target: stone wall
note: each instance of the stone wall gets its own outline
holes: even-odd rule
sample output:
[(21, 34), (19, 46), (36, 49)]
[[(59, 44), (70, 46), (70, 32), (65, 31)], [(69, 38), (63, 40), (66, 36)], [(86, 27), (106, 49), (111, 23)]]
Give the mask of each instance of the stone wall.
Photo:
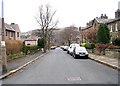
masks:
[[(105, 56), (113, 58), (119, 58), (120, 60), (120, 49), (110, 50), (111, 49), (106, 49), (105, 52)], [(97, 50), (94, 49), (94, 53), (93, 54), (101, 55), (103, 54), (98, 54)], [(92, 49), (88, 49), (86, 50), (90, 53), (92, 53)]]
[(116, 49), (117, 50), (108, 50), (108, 49), (105, 51), (106, 55), (106, 56), (116, 58), (120, 58), (120, 54), (119, 56), (120, 50)]

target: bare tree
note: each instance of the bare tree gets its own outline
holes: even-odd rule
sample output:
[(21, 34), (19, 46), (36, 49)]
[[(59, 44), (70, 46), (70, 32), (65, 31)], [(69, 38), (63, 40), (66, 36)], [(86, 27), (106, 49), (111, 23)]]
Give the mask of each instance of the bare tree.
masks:
[[(46, 39), (47, 44), (49, 44), (50, 37), (52, 34), (53, 29), (57, 26), (58, 20), (56, 21), (53, 20), (54, 14), (55, 16), (56, 11), (52, 11), (51, 7), (48, 3), (46, 6), (41, 5), (39, 8), (39, 14), (36, 18), (35, 16), (37, 22), (40, 26), (42, 31), (42, 36), (41, 36), (45, 41)], [(46, 47), (44, 47), (44, 52), (46, 52)]]
[(83, 32), (84, 36), (83, 38), (88, 42), (92, 43), (96, 43), (96, 39), (97, 29), (91, 28), (90, 29)]
[(67, 43), (69, 46), (72, 42), (76, 42), (76, 38), (79, 36), (79, 32), (78, 31), (77, 32), (78, 28), (74, 26), (69, 26), (71, 27), (66, 27), (61, 33), (61, 37), (64, 43)]

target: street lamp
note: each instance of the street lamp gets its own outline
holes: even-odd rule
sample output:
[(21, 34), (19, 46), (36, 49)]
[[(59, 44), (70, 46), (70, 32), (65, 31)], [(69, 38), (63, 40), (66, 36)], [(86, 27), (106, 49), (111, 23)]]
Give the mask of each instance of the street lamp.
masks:
[(5, 38), (5, 34), (4, 21), (4, 1), (2, 0), (2, 4), (1, 2), (2, 6), (2, 34), (1, 32), (2, 38), (1, 45), (1, 49), (2, 63), (2, 74), (6, 73), (7, 71), (7, 64), (6, 51)]

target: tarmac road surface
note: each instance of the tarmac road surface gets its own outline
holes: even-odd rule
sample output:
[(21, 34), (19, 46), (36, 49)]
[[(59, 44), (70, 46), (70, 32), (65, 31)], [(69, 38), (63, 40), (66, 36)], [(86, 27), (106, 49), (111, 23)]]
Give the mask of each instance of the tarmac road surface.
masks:
[(11, 76), (8, 78), (3, 80), (2, 83), (5, 84), (118, 84), (118, 71), (116, 70), (99, 63), (96, 62), (90, 59), (75, 59), (71, 56), (65, 51), (64, 51), (59, 48), (52, 50), (50, 52), (27, 67)]

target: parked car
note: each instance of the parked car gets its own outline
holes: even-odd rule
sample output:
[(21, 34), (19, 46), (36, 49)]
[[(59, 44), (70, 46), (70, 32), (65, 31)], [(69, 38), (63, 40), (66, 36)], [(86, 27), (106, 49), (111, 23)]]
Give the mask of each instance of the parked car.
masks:
[(50, 49), (52, 50), (57, 48), (57, 46), (51, 46)]
[(84, 57), (85, 58), (89, 58), (88, 55), (88, 53), (85, 47), (77, 46), (78, 47), (74, 47), (73, 54), (74, 59), (75, 58), (79, 58)]
[(69, 46), (60, 46), (62, 50), (67, 51), (67, 50)]
[(65, 48), (63, 47), (65, 46), (60, 46), (61, 49)]
[(68, 46), (63, 46), (63, 50), (66, 51), (68, 50)]
[(67, 53), (71, 55), (73, 54), (73, 49), (77, 46), (81, 46), (78, 44), (70, 44), (70, 46), (68, 48)]

